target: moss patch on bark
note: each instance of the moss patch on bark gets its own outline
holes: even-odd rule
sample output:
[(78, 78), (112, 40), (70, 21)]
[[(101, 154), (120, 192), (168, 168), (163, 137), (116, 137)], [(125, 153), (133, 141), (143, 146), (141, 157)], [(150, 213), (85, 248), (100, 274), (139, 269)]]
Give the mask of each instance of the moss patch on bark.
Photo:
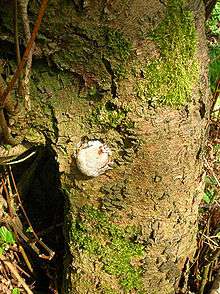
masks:
[[(75, 248), (80, 252), (81, 257), (88, 254), (90, 259), (99, 260), (99, 268), (109, 276), (113, 278), (116, 283), (112, 288), (108, 285), (104, 284), (100, 286), (109, 290), (104, 293), (113, 293), (117, 289), (123, 290), (125, 294), (132, 290), (136, 290), (136, 293), (141, 293), (142, 285), (142, 273), (143, 269), (141, 264), (145, 254), (145, 250), (143, 245), (137, 242), (137, 235), (140, 233), (137, 228), (126, 226), (128, 227), (123, 228), (113, 223), (110, 219), (107, 213), (101, 211), (89, 205), (85, 205), (80, 210), (77, 218), (72, 226), (71, 239)], [(100, 280), (101, 284), (104, 280)]]
[(194, 85), (198, 78), (198, 63), (196, 59), (197, 41), (193, 14), (185, 9), (179, 0), (177, 1), (169, 1), (165, 18), (152, 32), (145, 37), (156, 44), (157, 51), (156, 56), (147, 62), (141, 69), (141, 79), (137, 82), (136, 89), (137, 96), (147, 101), (155, 106), (162, 104), (174, 106), (183, 105), (188, 102), (192, 94), (193, 85)]

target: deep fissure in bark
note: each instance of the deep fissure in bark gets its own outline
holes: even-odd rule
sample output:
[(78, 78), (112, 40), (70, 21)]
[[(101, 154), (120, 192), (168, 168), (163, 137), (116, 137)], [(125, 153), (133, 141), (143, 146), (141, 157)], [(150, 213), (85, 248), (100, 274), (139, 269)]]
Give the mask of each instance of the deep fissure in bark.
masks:
[(40, 258), (36, 253), (32, 251), (28, 245), (24, 243), (26, 249), (34, 270), (30, 280), (35, 282), (34, 287), (34, 291), (42, 291), (42, 293), (51, 293), (52, 289), (61, 289), (63, 270), (64, 241), (63, 234), (64, 208), (64, 195), (61, 190), (59, 175), (58, 165), (55, 157), (55, 153), (50, 146), (39, 148), (35, 157), (13, 167), (13, 171), (18, 188), (20, 191), (23, 205), (30, 221), (34, 229), (38, 236), (49, 248), (55, 252), (55, 255), (51, 261)]

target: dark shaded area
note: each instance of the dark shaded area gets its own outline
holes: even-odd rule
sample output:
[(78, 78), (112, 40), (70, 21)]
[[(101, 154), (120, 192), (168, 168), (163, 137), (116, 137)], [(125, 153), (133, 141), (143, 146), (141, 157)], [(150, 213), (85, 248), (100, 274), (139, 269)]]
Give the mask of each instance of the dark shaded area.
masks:
[[(55, 255), (51, 261), (39, 257), (28, 245), (24, 243), (33, 267), (34, 269), (34, 275), (30, 278), (35, 281), (34, 286), (34, 293), (55, 293), (54, 290), (60, 290), (62, 283), (63, 263), (64, 241), (62, 227), (63, 229), (64, 207), (64, 196), (60, 189), (60, 185), (58, 165), (55, 159), (55, 154), (51, 148), (47, 147), (48, 148), (39, 148), (35, 157), (27, 160), (22, 163), (17, 165), (12, 169), (22, 198), (22, 203), (30, 221), (37, 235), (49, 248), (55, 252)], [(46, 252), (39, 246), (37, 247), (42, 250), (42, 254)], [(28, 225), (24, 223), (24, 227), (28, 230)]]
[(202, 101), (200, 101), (200, 105), (199, 112), (202, 119), (205, 117), (206, 111), (205, 103)]

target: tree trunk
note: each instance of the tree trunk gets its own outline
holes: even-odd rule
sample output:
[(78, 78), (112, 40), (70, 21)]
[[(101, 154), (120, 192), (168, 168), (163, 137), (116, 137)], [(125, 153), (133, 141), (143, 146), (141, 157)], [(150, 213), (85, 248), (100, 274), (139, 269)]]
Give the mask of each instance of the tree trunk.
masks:
[[(50, 1), (41, 27), (34, 54), (32, 74), (32, 111), (28, 118), (29, 124), (27, 140), (35, 134), (35, 142), (49, 144), (57, 154), (61, 184), (66, 196), (66, 212), (65, 234), (68, 250), (65, 261), (63, 293), (162, 293), (174, 293), (186, 260), (192, 258), (196, 247), (197, 217), (203, 183), (202, 162), (203, 150), (209, 116), (210, 100), (207, 73), (208, 62), (204, 29), (204, 6), (199, 0), (196, 7), (194, 2), (172, 0), (168, 1), (116, 0), (112, 1), (54, 0)], [(86, 140), (98, 140), (105, 143), (112, 151), (113, 168), (96, 177), (87, 177), (80, 172), (76, 165), (75, 155), (77, 144)], [(30, 1), (29, 10), (35, 20), (38, 10), (37, 1)], [(3, 15), (3, 21), (7, 24), (9, 13), (9, 9)], [(4, 9), (9, 7), (8, 1), (4, 0)]]

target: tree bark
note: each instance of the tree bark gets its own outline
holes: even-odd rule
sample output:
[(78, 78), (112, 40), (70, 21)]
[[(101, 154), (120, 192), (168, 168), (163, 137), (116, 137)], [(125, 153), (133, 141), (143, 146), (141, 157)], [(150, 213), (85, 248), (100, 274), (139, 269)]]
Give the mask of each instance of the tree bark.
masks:
[[(45, 142), (51, 145), (56, 153), (59, 165), (61, 185), (66, 196), (66, 212), (65, 234), (68, 250), (65, 260), (63, 293), (175, 293), (185, 261), (192, 258), (196, 247), (197, 217), (203, 183), (202, 158), (208, 123), (210, 104), (210, 98), (207, 74), (208, 61), (204, 29), (205, 10), (202, 3), (198, 2), (196, 8), (194, 2), (168, 1), (117, 0), (111, 1), (68, 1), (52, 0), (49, 4), (36, 45), (33, 59), (31, 99), (33, 108), (28, 120), (32, 125), (26, 137), (30, 140), (30, 134), (36, 133), (36, 142)], [(98, 177), (88, 178), (78, 171), (74, 155), (78, 145), (85, 137), (89, 140), (101, 140), (112, 150), (113, 169)], [(29, 9), (35, 18), (37, 12), (38, 4), (31, 0)]]

